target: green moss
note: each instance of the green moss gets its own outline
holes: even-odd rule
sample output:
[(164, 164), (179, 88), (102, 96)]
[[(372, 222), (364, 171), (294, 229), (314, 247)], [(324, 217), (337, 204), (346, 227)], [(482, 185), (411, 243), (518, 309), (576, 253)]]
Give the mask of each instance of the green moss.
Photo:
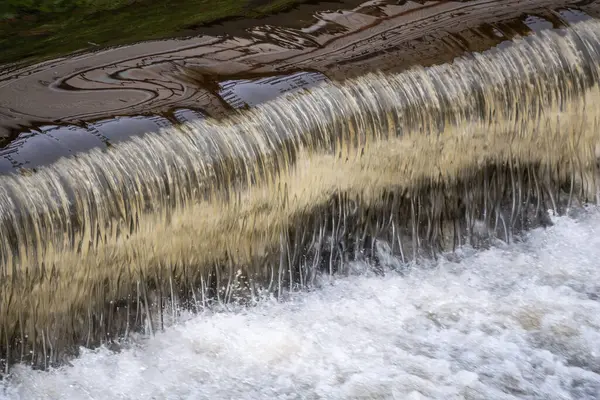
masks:
[(279, 11), (306, 0), (273, 0), (267, 1), (243, 0), (9, 0), (0, 7), (0, 33), (0, 65), (15, 62), (28, 64), (90, 48), (131, 43), (138, 41), (172, 37), (192, 26), (198, 26), (225, 19), (240, 17), (259, 17)]

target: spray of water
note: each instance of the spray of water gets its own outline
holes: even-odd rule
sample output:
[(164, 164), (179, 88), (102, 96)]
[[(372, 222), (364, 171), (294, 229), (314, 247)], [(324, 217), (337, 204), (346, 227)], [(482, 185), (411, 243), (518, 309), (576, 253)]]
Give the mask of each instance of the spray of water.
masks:
[(341, 83), (327, 83), (304, 93), (267, 103), (223, 121), (203, 120), (133, 139), (117, 146), (61, 160), (30, 175), (0, 177), (0, 233), (2, 281), (0, 291), (0, 348), (6, 362), (27, 361), (41, 367), (60, 362), (78, 346), (109, 342), (145, 327), (150, 333), (161, 328), (167, 318), (176, 320), (180, 307), (200, 309), (214, 302), (251, 301), (267, 290), (276, 294), (311, 286), (318, 273), (343, 273), (348, 260), (372, 259), (377, 264), (375, 246), (384, 243), (405, 262), (467, 244), (485, 245), (491, 236), (509, 241), (518, 230), (546, 223), (545, 211), (561, 212), (596, 197), (600, 60), (600, 23), (591, 20), (561, 31), (549, 31), (515, 41), (514, 45), (458, 59), (452, 63), (390, 75), (373, 74)]

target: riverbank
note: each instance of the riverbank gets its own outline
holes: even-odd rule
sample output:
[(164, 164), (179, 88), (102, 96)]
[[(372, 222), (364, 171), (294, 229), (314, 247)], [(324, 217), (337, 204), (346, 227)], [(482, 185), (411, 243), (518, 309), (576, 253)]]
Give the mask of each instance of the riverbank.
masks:
[(237, 18), (258, 18), (288, 9), (307, 0), (175, 0), (169, 1), (133, 0), (104, 0), (93, 2), (82, 0), (68, 0), (57, 2), (47, 0), (33, 4), (25, 0), (11, 0), (0, 6), (0, 57), (0, 65), (17, 63), (21, 66), (62, 56), (79, 51), (191, 34), (195, 28)]

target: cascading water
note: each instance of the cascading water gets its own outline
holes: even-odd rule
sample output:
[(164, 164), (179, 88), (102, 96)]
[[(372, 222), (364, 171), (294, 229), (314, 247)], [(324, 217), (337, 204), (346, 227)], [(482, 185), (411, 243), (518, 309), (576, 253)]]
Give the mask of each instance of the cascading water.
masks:
[(43, 367), (61, 362), (81, 345), (92, 346), (122, 338), (144, 327), (152, 332), (183, 308), (201, 310), (214, 303), (251, 302), (266, 291), (281, 295), (312, 286), (320, 274), (346, 273), (349, 262), (366, 259), (376, 265), (382, 261), (377, 249), (385, 244), (402, 262), (451, 250), (463, 244), (485, 245), (496, 236), (508, 242), (520, 230), (548, 223), (547, 209), (560, 213), (596, 196), (600, 79), (600, 23), (591, 20), (560, 31), (548, 31), (516, 41), (510, 46), (458, 59), (451, 63), (392, 75), (372, 74), (341, 83), (327, 83), (300, 94), (272, 101), (223, 121), (203, 120), (126, 141), (106, 150), (94, 150), (44, 167), (29, 175), (0, 176), (0, 232), (2, 280), (0, 303), (0, 348), (7, 365), (21, 361)]

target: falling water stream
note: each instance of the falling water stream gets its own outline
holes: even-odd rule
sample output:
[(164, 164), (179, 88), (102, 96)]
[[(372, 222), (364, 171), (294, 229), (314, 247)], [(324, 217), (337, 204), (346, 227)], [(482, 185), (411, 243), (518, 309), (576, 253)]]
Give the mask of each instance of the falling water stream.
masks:
[[(6, 397), (97, 398), (449, 398), (594, 398), (600, 391), (600, 355), (597, 250), (598, 209), (583, 206), (598, 199), (597, 159), (600, 155), (600, 23), (592, 20), (514, 40), (511, 44), (464, 56), (449, 63), (397, 73), (368, 74), (341, 82), (325, 82), (239, 112), (223, 120), (203, 119), (134, 137), (110, 147), (93, 149), (25, 173), (0, 176), (0, 349), (7, 373)], [(26, 367), (59, 368), (43, 372)]]

